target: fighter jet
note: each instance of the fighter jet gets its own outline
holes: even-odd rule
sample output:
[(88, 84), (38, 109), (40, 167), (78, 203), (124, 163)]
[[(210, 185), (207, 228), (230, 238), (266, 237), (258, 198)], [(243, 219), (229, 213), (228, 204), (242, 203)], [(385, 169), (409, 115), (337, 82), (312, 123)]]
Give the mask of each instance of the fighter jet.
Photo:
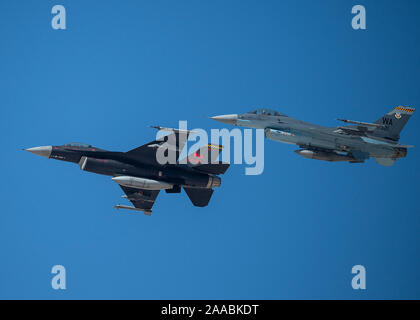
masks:
[[(213, 193), (213, 188), (220, 187), (221, 179), (218, 175), (224, 174), (228, 168), (229, 164), (212, 160), (217, 158), (222, 148), (220, 145), (206, 145), (192, 154), (188, 155), (186, 161), (179, 161), (179, 156), (191, 131), (159, 127), (154, 127), (170, 133), (162, 138), (151, 142), (127, 152), (117, 152), (104, 150), (85, 143), (71, 143), (60, 146), (45, 146), (30, 148), (25, 150), (44, 157), (76, 163), (80, 166), (81, 170), (114, 177), (113, 181), (120, 185), (124, 193), (123, 197), (129, 200), (135, 206), (129, 206), (118, 204), (114, 208), (142, 211), (147, 215), (151, 214), (152, 208), (159, 193), (163, 189), (168, 193), (180, 193), (183, 187), (194, 206), (203, 207), (207, 206)], [(156, 155), (159, 149), (165, 142), (171, 151), (176, 152), (176, 164), (160, 164)]]
[(362, 163), (372, 157), (380, 164), (386, 166), (392, 166), (397, 159), (405, 157), (407, 153), (407, 149), (413, 146), (399, 144), (400, 133), (416, 108), (398, 106), (373, 123), (362, 122), (343, 119), (336, 119), (351, 125), (334, 127), (326, 127), (312, 124), (295, 119), (279, 112), (267, 109), (259, 109), (243, 114), (218, 115), (210, 118), (218, 121), (239, 126), (264, 129), (266, 138), (272, 140), (290, 144), (294, 144), (300, 147), (295, 153), (307, 158), (334, 162), (339, 161), (347, 161), (351, 163)]

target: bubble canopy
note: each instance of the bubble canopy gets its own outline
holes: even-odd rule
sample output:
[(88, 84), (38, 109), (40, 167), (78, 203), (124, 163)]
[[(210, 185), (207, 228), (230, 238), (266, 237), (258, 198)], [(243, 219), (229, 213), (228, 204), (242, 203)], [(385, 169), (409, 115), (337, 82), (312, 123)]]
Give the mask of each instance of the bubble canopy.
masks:
[(285, 116), (285, 115), (274, 110), (264, 108), (261, 108), (248, 112), (248, 114), (264, 115), (281, 116)]
[(91, 148), (92, 146), (88, 144), (84, 143), (74, 142), (73, 143), (69, 143), (64, 145), (64, 147), (76, 147), (87, 148)]

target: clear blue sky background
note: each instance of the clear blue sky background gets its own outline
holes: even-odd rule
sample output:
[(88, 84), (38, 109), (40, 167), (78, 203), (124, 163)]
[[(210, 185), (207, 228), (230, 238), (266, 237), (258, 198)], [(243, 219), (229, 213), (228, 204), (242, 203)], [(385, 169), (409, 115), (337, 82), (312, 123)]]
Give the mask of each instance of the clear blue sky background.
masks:
[[(0, 298), (49, 299), (185, 299), (230, 299), (337, 298), (341, 299), (420, 298), (420, 254), (419, 165), (420, 154), (419, 113), (414, 115), (403, 132), (401, 143), (418, 145), (392, 167), (381, 167), (372, 159), (365, 164), (331, 163), (305, 159), (294, 153), (295, 147), (269, 141), (265, 142), (265, 170), (261, 176), (245, 176), (243, 165), (232, 166), (207, 208), (194, 208), (185, 193), (178, 195), (160, 194), (152, 217), (118, 212), (112, 206), (123, 201), (120, 188), (107, 177), (83, 172), (75, 165), (47, 159), (24, 152), (22, 148), (80, 141), (111, 150), (128, 150), (154, 139), (155, 133), (148, 125), (178, 126), (178, 120), (188, 120), (190, 128), (223, 128), (222, 124), (209, 120), (206, 116), (247, 111), (256, 107), (269, 107), (307, 121), (330, 126), (338, 125), (334, 118), (341, 117), (372, 122), (398, 104), (420, 107), (420, 1), (406, 1), (69, 1), (58, 1), (0, 1), (0, 137), (1, 141)], [(367, 12), (367, 31), (354, 31), (351, 27), (351, 7), (359, 3), (365, 5)], [(367, 290), (362, 292), (351, 289), (351, 267), (358, 263), (367, 268)], [(56, 31), (51, 28), (51, 7), (60, 3), (67, 8), (67, 31)], [(51, 288), (51, 266), (61, 264), (67, 268), (67, 291), (56, 291)]]

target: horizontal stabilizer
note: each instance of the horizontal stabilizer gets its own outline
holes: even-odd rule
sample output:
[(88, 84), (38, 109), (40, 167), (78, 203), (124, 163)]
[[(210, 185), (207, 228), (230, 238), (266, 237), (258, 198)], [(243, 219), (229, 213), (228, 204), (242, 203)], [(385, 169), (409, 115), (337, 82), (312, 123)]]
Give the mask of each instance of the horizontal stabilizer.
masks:
[(210, 200), (214, 190), (212, 189), (207, 189), (191, 188), (183, 187), (194, 206), (203, 207), (207, 206)]

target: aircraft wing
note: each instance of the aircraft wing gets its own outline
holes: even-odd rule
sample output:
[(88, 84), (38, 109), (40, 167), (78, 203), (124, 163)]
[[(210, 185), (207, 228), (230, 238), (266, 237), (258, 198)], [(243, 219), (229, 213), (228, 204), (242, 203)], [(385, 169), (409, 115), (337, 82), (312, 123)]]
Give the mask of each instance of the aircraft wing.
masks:
[(125, 197), (134, 205), (135, 208), (122, 205), (116, 205), (117, 209), (121, 208), (124, 209), (129, 209), (139, 211), (143, 211), (145, 214), (150, 215), (152, 211), (152, 208), (158, 195), (161, 190), (149, 190), (133, 188), (122, 186), (120, 186), (126, 195)]
[(167, 143), (168, 149), (174, 151), (176, 154), (176, 160), (178, 160), (180, 152), (181, 153), (190, 134), (195, 132), (188, 130), (182, 130), (162, 127), (158, 126), (153, 126), (160, 131), (166, 131), (171, 132), (170, 134), (165, 136), (158, 140), (155, 140), (146, 144), (131, 150), (126, 153), (129, 157), (139, 159), (139, 158), (144, 162), (156, 163), (156, 153), (159, 147), (166, 143)]

